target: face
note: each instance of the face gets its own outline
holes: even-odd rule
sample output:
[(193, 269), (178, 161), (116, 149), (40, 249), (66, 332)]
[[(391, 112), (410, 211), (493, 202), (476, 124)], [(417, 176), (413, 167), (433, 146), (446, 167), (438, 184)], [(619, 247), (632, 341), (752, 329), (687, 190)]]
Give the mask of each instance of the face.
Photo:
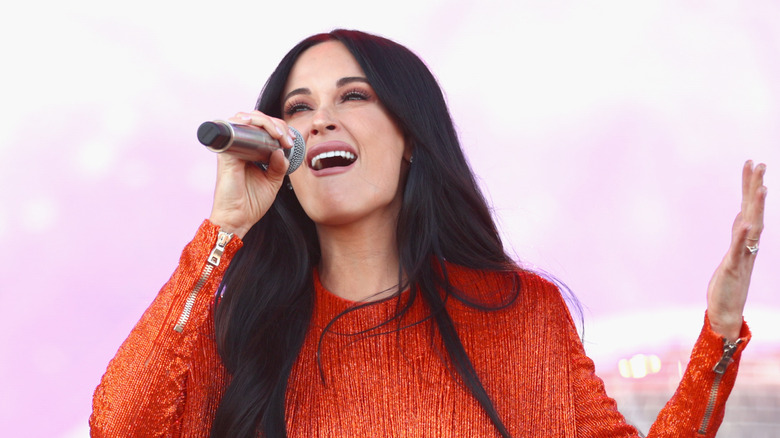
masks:
[(394, 221), (400, 208), (403, 177), (406, 171), (404, 157), (408, 158), (403, 134), (378, 99), (360, 66), (343, 44), (330, 40), (309, 48), (298, 58), (288, 78), (283, 97), (283, 117), (288, 124), (301, 132), (307, 145), (305, 163), (289, 176), (297, 197), (309, 217), (318, 225), (338, 226), (353, 224), (359, 221)]

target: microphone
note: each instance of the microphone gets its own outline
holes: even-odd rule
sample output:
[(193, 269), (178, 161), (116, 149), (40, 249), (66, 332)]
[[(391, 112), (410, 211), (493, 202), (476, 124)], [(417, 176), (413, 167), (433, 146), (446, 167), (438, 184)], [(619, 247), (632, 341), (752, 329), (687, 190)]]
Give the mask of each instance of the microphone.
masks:
[(278, 141), (260, 127), (249, 125), (239, 125), (217, 120), (205, 122), (200, 125), (197, 132), (198, 140), (210, 150), (217, 153), (227, 152), (239, 158), (249, 161), (257, 162), (265, 169), (274, 150), (282, 149), (290, 164), (286, 173), (289, 174), (296, 170), (304, 160), (305, 150), (305, 143), (300, 133), (295, 128), (289, 127), (294, 134), (294, 146), (290, 149), (284, 149)]

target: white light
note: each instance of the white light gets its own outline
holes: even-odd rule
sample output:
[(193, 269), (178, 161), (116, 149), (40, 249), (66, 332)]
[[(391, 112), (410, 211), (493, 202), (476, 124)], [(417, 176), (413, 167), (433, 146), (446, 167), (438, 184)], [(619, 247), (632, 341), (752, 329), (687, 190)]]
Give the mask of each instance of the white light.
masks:
[(618, 363), (618, 369), (621, 376), (625, 378), (631, 378), (640, 379), (652, 374), (660, 372), (661, 368), (661, 362), (659, 357), (655, 355), (636, 354), (629, 359), (621, 359)]
[(651, 373), (656, 373), (660, 372), (661, 368), (661, 363), (660, 358), (656, 355), (649, 355), (648, 357), (648, 361), (650, 372)]
[(628, 360), (626, 359), (621, 359), (618, 364), (618, 367), (620, 375), (625, 378), (630, 378), (632, 377), (631, 368)]
[(637, 378), (642, 378), (648, 375), (647, 368), (647, 363), (645, 355), (641, 354), (638, 354), (633, 356), (630, 360), (630, 364), (632, 373), (632, 377)]
[(75, 156), (75, 164), (78, 174), (86, 177), (95, 178), (105, 176), (110, 170), (115, 161), (116, 155), (115, 147), (109, 139), (96, 139), (81, 145)]
[(21, 213), (21, 223), (24, 228), (31, 232), (37, 233), (47, 231), (53, 227), (58, 216), (58, 210), (54, 200), (47, 198), (30, 199), (26, 204), (22, 206)]

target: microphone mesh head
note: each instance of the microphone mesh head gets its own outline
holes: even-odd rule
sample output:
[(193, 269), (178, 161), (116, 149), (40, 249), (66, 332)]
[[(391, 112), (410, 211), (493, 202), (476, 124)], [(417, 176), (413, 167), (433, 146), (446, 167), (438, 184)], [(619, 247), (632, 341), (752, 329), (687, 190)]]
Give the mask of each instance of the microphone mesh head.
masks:
[(289, 161), (289, 167), (286, 173), (289, 175), (293, 172), (303, 163), (305, 155), (305, 143), (299, 131), (294, 128), (290, 127), (290, 129), (295, 135), (294, 142), (294, 146), (290, 149), (286, 151), (286, 156)]

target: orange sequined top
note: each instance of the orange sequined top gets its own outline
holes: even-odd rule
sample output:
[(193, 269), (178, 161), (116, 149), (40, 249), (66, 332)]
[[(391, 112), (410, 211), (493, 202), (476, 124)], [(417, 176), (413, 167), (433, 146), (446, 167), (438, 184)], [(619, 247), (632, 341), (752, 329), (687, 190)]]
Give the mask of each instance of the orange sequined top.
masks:
[[(378, 325), (396, 310), (397, 299), (389, 299), (347, 314), (334, 324), (324, 338), (321, 355), (326, 384), (321, 381), (315, 357), (322, 328), (339, 313), (355, 304), (327, 292), (316, 278), (315, 308), (312, 323), (290, 378), (286, 400), (286, 418), (289, 437), (364, 437), (368, 436), (423, 437), (499, 436), (486, 414), (444, 362), (445, 352), (441, 339), (432, 336), (431, 320), (386, 335), (373, 331), (359, 336), (354, 333)], [(215, 347), (212, 308), (214, 293), (231, 258), (242, 245), (238, 238), (215, 250), (219, 229), (206, 220), (182, 255), (179, 266), (118, 351), (95, 392), (90, 425), (93, 437), (207, 437), (228, 376), (223, 367)], [(592, 361), (587, 357), (558, 288), (533, 273), (521, 272), (521, 295), (509, 308), (487, 312), (470, 308), (451, 298), (446, 306), (477, 372), (512, 437), (618, 437), (639, 436), (617, 410), (615, 402), (606, 395), (602, 381), (595, 375)], [(736, 377), (738, 359), (751, 333), (744, 324), (739, 342), (730, 346), (710, 329), (706, 320), (678, 390), (659, 415), (648, 437), (713, 437), (722, 420), (725, 404)], [(509, 287), (503, 277), (450, 266), (453, 284), (490, 301), (490, 292)], [(403, 322), (417, 321), (427, 314), (424, 303), (418, 298)]]

